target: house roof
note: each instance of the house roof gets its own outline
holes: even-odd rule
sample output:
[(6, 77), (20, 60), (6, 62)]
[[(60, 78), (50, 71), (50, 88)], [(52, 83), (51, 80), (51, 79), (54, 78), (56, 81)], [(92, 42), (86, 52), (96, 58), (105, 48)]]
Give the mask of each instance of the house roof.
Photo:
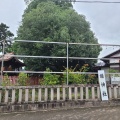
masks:
[(109, 58), (114, 55), (118, 53), (120, 53), (120, 49), (118, 50), (117, 50), (103, 57), (104, 58)]
[(3, 56), (5, 57), (0, 56), (0, 62), (2, 62), (2, 60), (5, 61), (9, 61), (14, 58), (16, 61), (17, 62), (20, 64), (22, 65), (20, 66), (25, 66), (25, 64), (19, 60), (17, 59), (19, 58), (14, 57), (14, 53), (8, 53)]
[(99, 68), (105, 67), (109, 67), (111, 65), (120, 65), (120, 63), (119, 62), (115, 63), (109, 63), (109, 60), (103, 59), (102, 58), (120, 58), (118, 57), (112, 57), (112, 56), (117, 54), (120, 53), (120, 49), (118, 50), (117, 50), (105, 56), (100, 59), (101, 60), (102, 60), (104, 64), (101, 65), (102, 61), (101, 63), (97, 63), (96, 66), (97, 67), (101, 67)]
[(3, 56), (5, 57), (0, 56), (0, 63), (2, 60), (7, 61), (8, 61), (14, 57), (11, 55), (15, 55), (12, 53), (8, 53)]

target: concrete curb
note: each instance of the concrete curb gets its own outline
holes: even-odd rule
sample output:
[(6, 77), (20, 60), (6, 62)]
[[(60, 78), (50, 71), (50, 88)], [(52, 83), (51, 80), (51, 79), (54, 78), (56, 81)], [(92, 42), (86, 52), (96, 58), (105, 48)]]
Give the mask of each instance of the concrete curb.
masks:
[(55, 102), (57, 101), (47, 102), (34, 103), (30, 103), (14, 104), (0, 104), (0, 113), (7, 112), (17, 112), (32, 111), (50, 110), (58, 109), (57, 110), (63, 109), (67, 109), (82, 108), (96, 107), (100, 107), (115, 106), (119, 106), (120, 104), (120, 100), (116, 100), (104, 101), (89, 101), (81, 100), (83, 101), (79, 100), (81, 101), (63, 101)]

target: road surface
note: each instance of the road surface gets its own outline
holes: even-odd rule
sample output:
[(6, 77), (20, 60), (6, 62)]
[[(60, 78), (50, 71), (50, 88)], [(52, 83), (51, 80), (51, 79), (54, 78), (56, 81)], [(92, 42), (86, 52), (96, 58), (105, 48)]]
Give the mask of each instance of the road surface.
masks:
[(0, 113), (0, 120), (120, 120), (120, 107), (106, 107), (102, 108), (85, 108), (77, 109), (61, 110), (53, 110), (49, 111), (29, 112), (13, 113)]

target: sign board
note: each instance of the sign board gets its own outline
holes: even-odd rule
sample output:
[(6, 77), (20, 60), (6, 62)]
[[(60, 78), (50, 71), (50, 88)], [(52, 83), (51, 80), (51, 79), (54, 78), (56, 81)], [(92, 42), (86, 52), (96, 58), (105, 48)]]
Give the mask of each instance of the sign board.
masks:
[(98, 70), (98, 75), (100, 88), (101, 95), (102, 101), (107, 100), (108, 100), (108, 96), (106, 84), (105, 75), (104, 70)]
[(120, 77), (111, 76), (111, 81), (115, 82), (113, 81), (117, 82), (115, 81), (120, 82)]
[(120, 76), (118, 77), (117, 77), (113, 75), (110, 76), (111, 80), (111, 84), (120, 84)]

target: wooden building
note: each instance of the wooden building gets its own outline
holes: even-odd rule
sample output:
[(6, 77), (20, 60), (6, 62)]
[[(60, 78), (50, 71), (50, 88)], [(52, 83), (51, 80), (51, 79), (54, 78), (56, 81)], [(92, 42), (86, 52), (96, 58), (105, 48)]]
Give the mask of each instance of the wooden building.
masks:
[[(14, 57), (14, 53), (8, 53), (4, 55), (4, 57), (1, 56), (0, 59), (1, 70), (4, 71), (19, 71), (23, 69), (21, 68), (25, 66), (25, 64), (24, 63), (20, 61), (17, 57)], [(12, 82), (14, 83), (16, 81), (17, 77), (19, 74), (20, 73), (10, 72), (12, 73), (7, 73), (3, 72), (3, 76), (0, 77), (3, 77), (5, 73), (6, 74), (7, 74)], [(3, 69), (2, 66), (2, 60), (3, 62)]]
[[(1, 56), (0, 59), (0, 66), (2, 62), (3, 59), (3, 66), (2, 70), (5, 71), (17, 71), (21, 70), (23, 66), (24, 66), (26, 65), (17, 58), (13, 56), (15, 55), (12, 53), (8, 53), (4, 55), (4, 57)], [(11, 73), (11, 75), (12, 75), (12, 74)], [(13, 75), (14, 75), (14, 74), (13, 73)]]

